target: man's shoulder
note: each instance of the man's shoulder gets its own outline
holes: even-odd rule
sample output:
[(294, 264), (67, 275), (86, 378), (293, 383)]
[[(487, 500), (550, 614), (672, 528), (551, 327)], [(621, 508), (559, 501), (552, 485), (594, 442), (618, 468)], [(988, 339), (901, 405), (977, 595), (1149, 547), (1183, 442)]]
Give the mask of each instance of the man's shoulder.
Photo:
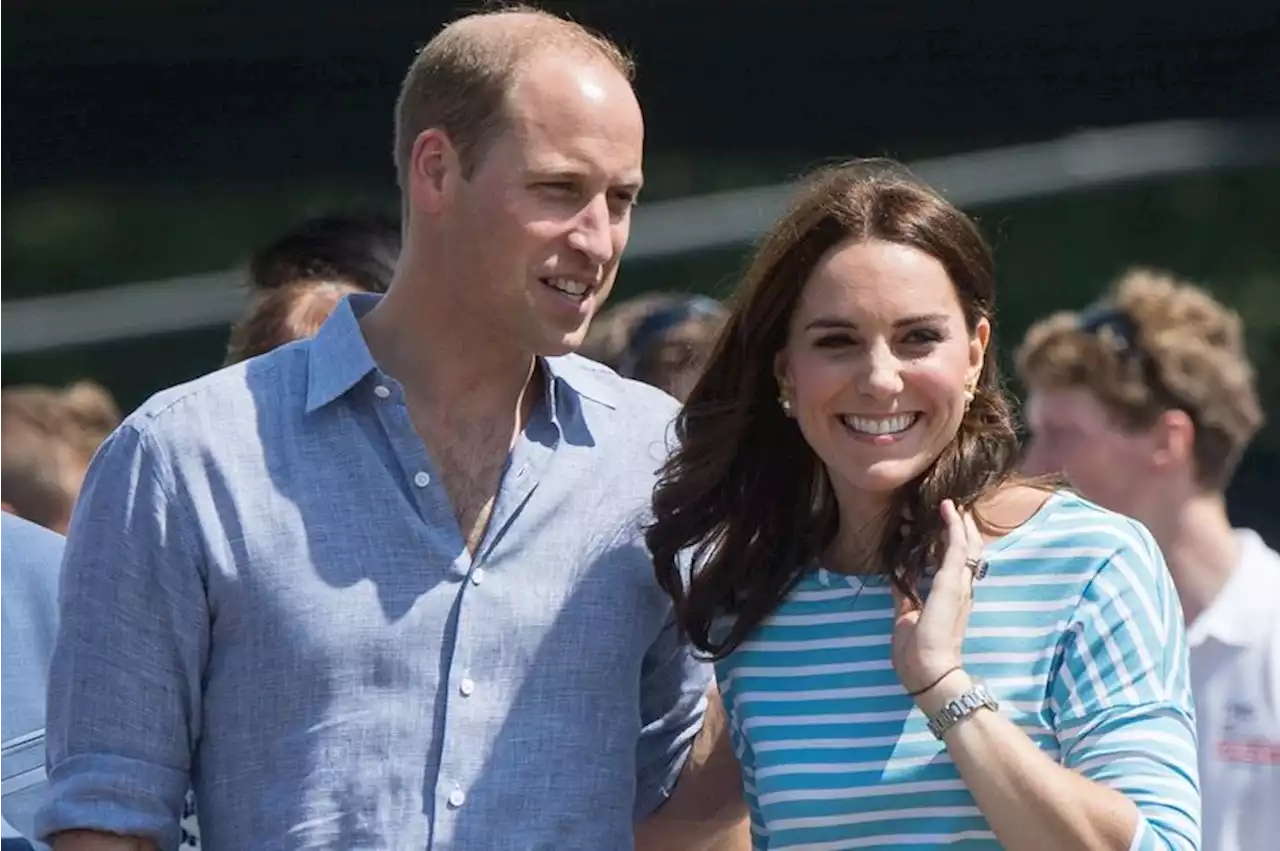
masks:
[(56, 577), (64, 546), (64, 537), (59, 534), (17, 516), (5, 512), (0, 515), (0, 549), (3, 555), (5, 584), (18, 573), (51, 570)]
[(563, 379), (582, 397), (613, 412), (617, 418), (636, 424), (649, 423), (665, 427), (674, 417), (679, 408), (679, 403), (667, 393), (651, 385), (621, 376), (609, 366), (576, 354), (571, 354), (549, 359), (557, 376)]
[(1254, 620), (1269, 633), (1269, 651), (1280, 663), (1280, 619), (1273, 616), (1274, 601), (1280, 600), (1280, 554), (1267, 543), (1257, 532), (1247, 529), (1236, 529), (1236, 535), (1241, 545), (1241, 558), (1239, 568), (1239, 578), (1232, 577), (1231, 585), (1239, 584), (1244, 592), (1242, 596), (1245, 602), (1244, 609), (1257, 609), (1254, 611), (1242, 611), (1241, 615), (1248, 620)]
[(304, 404), (307, 390), (306, 354), (308, 341), (290, 344), (250, 360), (224, 367), (195, 379), (158, 391), (144, 402), (124, 420), (123, 426), (162, 441), (171, 440), (216, 426), (219, 431), (232, 432), (241, 424), (251, 427), (264, 415), (282, 406)]

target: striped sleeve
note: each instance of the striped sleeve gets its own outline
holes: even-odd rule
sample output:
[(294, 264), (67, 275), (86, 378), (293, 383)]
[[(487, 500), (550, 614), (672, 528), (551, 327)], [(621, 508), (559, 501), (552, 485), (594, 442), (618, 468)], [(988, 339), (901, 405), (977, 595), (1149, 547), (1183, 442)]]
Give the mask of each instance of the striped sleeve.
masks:
[(760, 811), (756, 784), (754, 755), (749, 744), (740, 727), (740, 720), (732, 702), (732, 698), (725, 689), (720, 692), (729, 722), (729, 727), (732, 745), (740, 767), (744, 799), (748, 806), (750, 821), (750, 832), (753, 851), (765, 851), (769, 846), (768, 833)]
[(1200, 847), (1200, 808), (1195, 727), (1188, 669), (1188, 653), (1181, 611), (1163, 557), (1147, 532), (1135, 524), (1134, 531), (1096, 573), (1075, 609), (1060, 647), (1058, 662), (1049, 686), (1056, 732), (1065, 764), (1092, 780), (1118, 790), (1135, 803), (1142, 817), (1131, 846), (1132, 851), (1194, 851)]

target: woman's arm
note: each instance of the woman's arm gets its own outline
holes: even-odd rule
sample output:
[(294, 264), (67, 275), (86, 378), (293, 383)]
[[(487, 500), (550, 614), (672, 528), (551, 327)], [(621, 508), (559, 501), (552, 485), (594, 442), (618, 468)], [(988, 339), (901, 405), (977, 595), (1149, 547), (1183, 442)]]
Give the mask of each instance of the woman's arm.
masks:
[[(1049, 688), (1064, 766), (1044, 753), (1015, 725), (997, 712), (980, 708), (942, 734), (947, 751), (1000, 843), (1010, 851), (1129, 851), (1193, 851), (1199, 847), (1199, 796), (1196, 779), (1194, 734), (1180, 618), (1155, 545), (1146, 552), (1118, 553), (1091, 582), (1064, 635), (1062, 658)], [(905, 687), (914, 693), (920, 710), (929, 717), (974, 686), (970, 677), (959, 667), (975, 577), (965, 559), (981, 552), (981, 535), (946, 502), (949, 546), (923, 609), (898, 595), (894, 642), (894, 664)]]
[[(1091, 781), (1060, 765), (1040, 750), (1022, 730), (998, 712), (980, 710), (951, 727), (943, 736), (947, 751), (998, 840), (1009, 851), (1126, 851), (1132, 847), (1140, 818), (1138, 807), (1121, 793)], [(974, 681), (961, 670), (947, 675), (939, 685), (917, 699), (917, 705), (928, 717), (974, 686)]]

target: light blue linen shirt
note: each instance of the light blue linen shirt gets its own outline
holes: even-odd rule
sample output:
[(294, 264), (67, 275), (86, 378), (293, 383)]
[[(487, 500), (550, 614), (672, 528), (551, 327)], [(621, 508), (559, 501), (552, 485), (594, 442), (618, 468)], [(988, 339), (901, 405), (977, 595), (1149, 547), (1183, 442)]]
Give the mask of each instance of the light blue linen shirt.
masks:
[(354, 296), (341, 303), (314, 340), (298, 343), (157, 395), (127, 419), (95, 457), (70, 529), (60, 602), (62, 623), (52, 663), (48, 730), (51, 795), (36, 819), (40, 835), (79, 827), (150, 837), (173, 848), (189, 778), (196, 787), (204, 851), (289, 848), (630, 849), (633, 826), (668, 795), (700, 726), (711, 673), (678, 638), (668, 601), (658, 586), (640, 532), (676, 405), (668, 396), (577, 356), (544, 359), (547, 392), (510, 454), (485, 536), (472, 559), (424, 445), (412, 428), (400, 386), (376, 367), (357, 322), (378, 297)]
[(56, 588), (64, 544), (63, 536), (6, 512), (0, 515), (0, 559), (3, 563), (2, 590), (3, 627), (2, 638), (2, 713), (3, 817), (0, 821), (0, 834), (5, 838), (32, 835), (32, 816), (44, 790), (46, 674), (56, 632)]

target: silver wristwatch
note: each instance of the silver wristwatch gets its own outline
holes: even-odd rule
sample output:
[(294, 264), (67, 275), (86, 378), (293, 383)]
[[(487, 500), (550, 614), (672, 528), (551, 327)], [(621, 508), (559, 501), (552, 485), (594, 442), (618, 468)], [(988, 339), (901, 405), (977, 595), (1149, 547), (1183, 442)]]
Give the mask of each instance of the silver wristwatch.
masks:
[(983, 707), (998, 712), (999, 704), (982, 683), (978, 683), (961, 695), (949, 702), (935, 713), (927, 717), (928, 727), (937, 739), (941, 740), (946, 732), (957, 723)]

